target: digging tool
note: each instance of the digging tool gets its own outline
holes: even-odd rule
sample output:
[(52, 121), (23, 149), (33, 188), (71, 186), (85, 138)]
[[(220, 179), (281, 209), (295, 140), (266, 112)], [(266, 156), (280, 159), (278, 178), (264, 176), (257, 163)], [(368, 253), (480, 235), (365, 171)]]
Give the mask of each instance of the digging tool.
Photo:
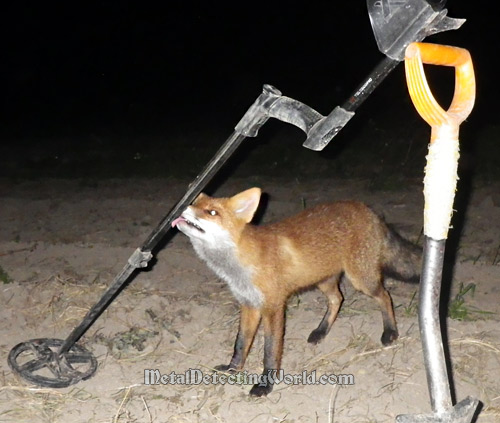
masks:
[[(401, 415), (396, 418), (397, 423), (433, 422), (452, 423), (470, 423), (478, 406), (479, 400), (468, 397), (453, 407), (441, 333), (439, 309), (442, 271), (446, 241), (450, 224), (457, 181), (457, 171), (459, 155), (459, 126), (467, 117), (473, 108), (475, 97), (475, 80), (472, 62), (469, 52), (460, 48), (424, 43), (412, 43), (406, 50), (405, 63), (407, 82), (411, 98), (419, 114), (431, 127), (431, 137), (425, 172), (424, 185), (425, 206), (424, 211), (424, 251), (419, 303), (419, 324), (428, 386), (433, 413), (417, 415)], [(454, 96), (448, 111), (443, 110), (433, 97), (425, 77), (423, 63), (455, 67), (455, 87)]]
[(236, 126), (234, 131), (211, 160), (188, 188), (185, 194), (153, 231), (141, 247), (134, 251), (121, 271), (115, 278), (101, 298), (88, 312), (82, 321), (65, 340), (43, 338), (26, 341), (15, 346), (9, 353), (8, 362), (13, 371), (34, 384), (56, 388), (65, 387), (91, 377), (97, 369), (97, 360), (89, 351), (76, 343), (112, 301), (137, 270), (146, 267), (153, 256), (152, 252), (170, 228), (173, 221), (196, 197), (238, 147), (245, 138), (257, 136), (259, 128), (271, 117), (294, 125), (308, 134), (304, 146), (316, 150), (322, 150), (352, 117), (357, 108), (402, 59), (404, 49), (410, 42), (421, 40), (427, 36), (438, 32), (459, 28), (465, 20), (447, 18), (443, 0), (432, 4), (424, 0), (367, 0), (369, 14), (379, 48), (387, 55), (342, 107), (337, 107), (326, 117), (299, 101), (283, 96), (280, 91), (269, 85), (264, 85), (263, 91)]

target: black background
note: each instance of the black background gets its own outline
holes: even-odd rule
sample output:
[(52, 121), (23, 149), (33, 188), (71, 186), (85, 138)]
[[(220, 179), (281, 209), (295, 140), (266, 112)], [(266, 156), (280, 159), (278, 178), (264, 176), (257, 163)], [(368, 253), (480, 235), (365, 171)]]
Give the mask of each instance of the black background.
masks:
[[(0, 133), (2, 140), (0, 175), (27, 177), (54, 176), (167, 176), (171, 174), (196, 174), (200, 167), (224, 141), (266, 83), (326, 114), (343, 102), (383, 57), (376, 47), (364, 0), (294, 3), (279, 2), (271, 4), (206, 2), (202, 4), (154, 2), (22, 2), (2, 7), (3, 40)], [(327, 171), (353, 176), (368, 176), (374, 172), (421, 172), (430, 130), (414, 110), (406, 90), (404, 67), (401, 63), (362, 106), (347, 126), (323, 153), (310, 152), (300, 146), (305, 138), (301, 131), (282, 123), (270, 122), (250, 149), (240, 154), (239, 166), (255, 156), (254, 165), (274, 167), (276, 173), (289, 171), (292, 164), (300, 172), (312, 172), (317, 160), (324, 160)], [(496, 63), (498, 59), (498, 23), (490, 2), (451, 0), (447, 3), (448, 16), (468, 19), (461, 29), (432, 36), (426, 40), (468, 48), (473, 56), (477, 82), (477, 97), (475, 109), (461, 131), (464, 166), (469, 170), (488, 169), (485, 178), (495, 177), (496, 165), (500, 166), (496, 98)], [(428, 71), (432, 89), (445, 108), (452, 96), (454, 80), (452, 70), (439, 68)], [(409, 156), (419, 156), (415, 161), (407, 160)]]

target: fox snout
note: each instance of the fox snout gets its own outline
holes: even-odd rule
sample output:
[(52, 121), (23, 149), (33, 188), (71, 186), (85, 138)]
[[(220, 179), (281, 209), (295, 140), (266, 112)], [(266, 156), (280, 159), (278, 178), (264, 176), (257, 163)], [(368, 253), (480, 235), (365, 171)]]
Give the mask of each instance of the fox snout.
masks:
[(190, 205), (181, 215), (172, 222), (171, 226), (176, 227), (180, 230), (184, 232), (182, 228), (190, 227), (201, 232), (205, 232), (194, 212), (192, 210)]

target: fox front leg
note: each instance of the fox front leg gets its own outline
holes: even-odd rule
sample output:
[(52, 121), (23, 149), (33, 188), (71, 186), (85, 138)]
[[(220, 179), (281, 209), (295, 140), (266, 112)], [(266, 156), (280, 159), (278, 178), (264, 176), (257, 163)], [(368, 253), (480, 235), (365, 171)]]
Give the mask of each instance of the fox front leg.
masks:
[(215, 370), (233, 373), (241, 370), (245, 363), (247, 356), (260, 323), (261, 317), (261, 310), (243, 305), (240, 307), (240, 324), (238, 334), (235, 342), (233, 355), (229, 365), (219, 365), (215, 367)]
[(261, 378), (260, 383), (254, 385), (249, 394), (257, 397), (264, 396), (270, 393), (273, 388), (274, 379), (278, 374), (280, 367), (283, 350), (283, 341), (285, 322), (284, 306), (271, 310), (267, 310), (263, 314), (263, 322), (265, 335), (264, 354), (264, 369)]

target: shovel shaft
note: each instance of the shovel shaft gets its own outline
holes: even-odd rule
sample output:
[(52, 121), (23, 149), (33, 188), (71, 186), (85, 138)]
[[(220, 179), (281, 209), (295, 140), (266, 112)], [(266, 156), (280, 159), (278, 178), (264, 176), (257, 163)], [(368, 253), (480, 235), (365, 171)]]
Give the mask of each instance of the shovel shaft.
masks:
[(439, 308), (443, 264), (446, 240), (435, 240), (426, 236), (424, 243), (423, 270), (420, 285), (419, 308), (419, 324), (429, 391), (433, 411), (438, 414), (450, 409), (452, 405), (450, 389), (443, 345), (441, 335), (440, 315)]

